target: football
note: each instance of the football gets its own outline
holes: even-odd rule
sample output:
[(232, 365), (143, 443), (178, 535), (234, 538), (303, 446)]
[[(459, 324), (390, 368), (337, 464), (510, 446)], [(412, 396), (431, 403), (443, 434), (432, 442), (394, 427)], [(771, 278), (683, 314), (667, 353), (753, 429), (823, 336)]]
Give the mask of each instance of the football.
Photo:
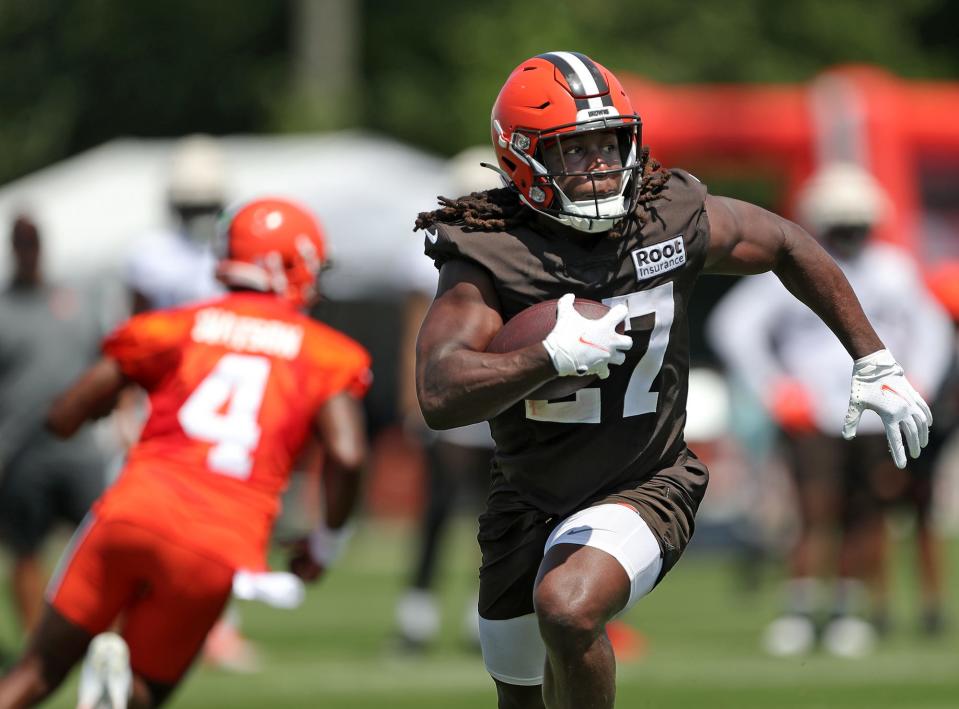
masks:
[[(535, 304), (523, 310), (507, 321), (488, 345), (487, 352), (496, 353), (506, 353), (543, 341), (552, 330), (556, 322), (557, 300), (553, 299)], [(578, 390), (594, 383), (597, 379), (596, 374), (587, 376), (566, 376), (556, 378), (530, 393), (526, 398), (533, 400), (561, 399), (571, 395)], [(578, 313), (590, 319), (599, 319), (609, 311), (608, 307), (600, 302), (587, 299), (577, 298), (574, 302), (574, 306)], [(616, 331), (624, 332), (621, 324)]]

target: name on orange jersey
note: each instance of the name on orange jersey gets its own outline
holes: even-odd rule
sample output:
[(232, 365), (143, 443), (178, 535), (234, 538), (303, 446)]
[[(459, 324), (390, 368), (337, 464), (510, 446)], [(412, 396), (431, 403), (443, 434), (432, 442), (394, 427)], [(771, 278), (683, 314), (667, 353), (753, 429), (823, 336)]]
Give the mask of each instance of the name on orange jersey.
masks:
[(294, 359), (300, 352), (304, 333), (301, 326), (281, 321), (239, 316), (232, 312), (216, 308), (206, 308), (198, 312), (191, 334), (191, 339), (198, 343), (223, 346), (233, 350), (258, 353), (289, 359)]

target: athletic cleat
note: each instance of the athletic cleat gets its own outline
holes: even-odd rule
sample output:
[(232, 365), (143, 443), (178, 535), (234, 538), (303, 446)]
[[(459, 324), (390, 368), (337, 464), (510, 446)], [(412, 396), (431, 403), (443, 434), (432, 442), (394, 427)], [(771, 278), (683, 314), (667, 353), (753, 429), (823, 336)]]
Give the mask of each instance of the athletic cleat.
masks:
[(851, 616), (844, 616), (831, 621), (824, 630), (822, 640), (823, 647), (834, 656), (852, 659), (862, 658), (873, 652), (877, 643), (877, 634), (870, 622)]
[(422, 649), (436, 638), (440, 629), (440, 612), (434, 596), (428, 591), (420, 589), (410, 589), (400, 600), (396, 609), (396, 620), (400, 638), (405, 646), (410, 649)]
[(117, 633), (107, 632), (98, 635), (91, 641), (81, 671), (79, 684), (77, 709), (126, 709), (132, 690), (132, 673), (129, 662), (129, 650), (124, 640)]
[(788, 615), (778, 618), (769, 624), (763, 634), (762, 643), (764, 649), (768, 654), (778, 657), (790, 657), (805, 654), (811, 651), (815, 645), (816, 637), (815, 627), (811, 619), (803, 615)]

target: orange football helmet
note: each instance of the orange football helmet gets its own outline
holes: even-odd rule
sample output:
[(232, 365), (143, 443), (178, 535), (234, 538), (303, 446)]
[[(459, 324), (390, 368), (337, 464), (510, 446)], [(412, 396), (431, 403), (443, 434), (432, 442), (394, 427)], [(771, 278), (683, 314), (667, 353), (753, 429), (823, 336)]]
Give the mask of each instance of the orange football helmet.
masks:
[[(641, 139), (641, 122), (617, 78), (601, 65), (582, 54), (574, 52), (549, 52), (524, 61), (511, 73), (499, 94), (492, 110), (491, 122), (492, 140), (502, 176), (517, 189), (524, 203), (533, 209), (567, 225), (586, 232), (605, 232), (633, 209), (640, 182), (639, 150)], [(623, 167), (589, 172), (550, 172), (543, 157), (543, 145), (555, 140), (561, 151), (563, 137), (576, 133), (610, 129), (616, 130)], [(592, 199), (571, 200), (558, 185), (556, 177), (583, 176), (594, 182)], [(596, 191), (595, 178), (618, 174), (621, 181), (617, 193), (601, 195)]]
[(326, 262), (325, 240), (320, 226), (314, 216), (306, 209), (286, 199), (274, 198), (260, 198), (223, 211), (218, 223), (218, 234), (222, 254), (216, 270), (217, 277), (227, 285), (274, 293), (300, 307), (311, 305), (319, 296), (318, 277)]

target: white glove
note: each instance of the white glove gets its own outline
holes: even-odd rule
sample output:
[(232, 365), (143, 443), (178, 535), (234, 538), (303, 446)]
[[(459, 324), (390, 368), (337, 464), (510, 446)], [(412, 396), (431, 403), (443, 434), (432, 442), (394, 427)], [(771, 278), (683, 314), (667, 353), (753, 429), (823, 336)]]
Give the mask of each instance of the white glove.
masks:
[(233, 580), (233, 595), (243, 600), (250, 600), (262, 602), (273, 607), (290, 609), (298, 607), (303, 601), (305, 594), (303, 582), (294, 574), (286, 572), (254, 572), (246, 570), (240, 570), (235, 573)]
[(907, 463), (902, 436), (904, 431), (911, 458), (917, 458), (921, 450), (928, 442), (928, 431), (932, 421), (932, 415), (928, 406), (906, 379), (902, 368), (888, 351), (884, 349), (873, 353), (854, 362), (850, 400), (842, 432), (843, 437), (848, 440), (854, 438), (862, 412), (866, 409), (874, 410), (882, 420), (892, 456), (897, 467), (903, 469)]
[(615, 329), (628, 316), (628, 308), (623, 304), (616, 305), (600, 319), (585, 318), (574, 309), (575, 295), (569, 292), (558, 300), (556, 324), (543, 343), (559, 376), (581, 376), (595, 374), (604, 379), (609, 376), (609, 365), (623, 364), (626, 352), (633, 344), (631, 337), (617, 333)]

